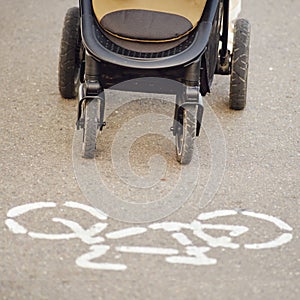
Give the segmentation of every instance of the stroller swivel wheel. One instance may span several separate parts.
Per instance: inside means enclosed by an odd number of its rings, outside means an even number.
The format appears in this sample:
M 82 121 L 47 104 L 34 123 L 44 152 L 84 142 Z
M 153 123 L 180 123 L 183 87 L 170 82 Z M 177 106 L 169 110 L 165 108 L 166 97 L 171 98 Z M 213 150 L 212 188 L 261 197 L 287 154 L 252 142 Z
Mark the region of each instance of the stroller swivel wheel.
M 100 111 L 99 107 L 99 103 L 98 99 L 94 99 L 92 100 L 86 101 L 85 105 L 84 106 L 84 118 L 83 139 L 83 157 L 86 158 L 94 158 L 96 149 L 97 130 L 98 128 L 98 112 Z
M 59 60 L 59 74 L 58 76 L 59 90 L 62 97 L 71 99 L 76 97 L 78 92 L 80 72 L 80 63 L 81 65 L 80 57 L 81 39 L 80 30 L 80 26 L 79 7 L 73 7 L 68 10 L 65 17 L 61 41 Z
M 249 54 L 250 32 L 250 25 L 248 21 L 244 19 L 238 19 L 235 23 L 234 32 L 233 49 L 231 67 L 230 89 L 229 104 L 229 108 L 236 110 L 240 110 L 244 109 L 246 105 L 247 89 L 248 70 L 249 60 Z
M 183 164 L 189 164 L 193 156 L 194 142 L 196 136 L 197 120 L 197 109 L 198 109 L 196 105 L 185 106 L 185 108 L 181 107 L 178 108 L 178 114 L 177 121 L 179 122 L 177 130 L 175 137 L 176 149 L 176 155 L 177 161 Z

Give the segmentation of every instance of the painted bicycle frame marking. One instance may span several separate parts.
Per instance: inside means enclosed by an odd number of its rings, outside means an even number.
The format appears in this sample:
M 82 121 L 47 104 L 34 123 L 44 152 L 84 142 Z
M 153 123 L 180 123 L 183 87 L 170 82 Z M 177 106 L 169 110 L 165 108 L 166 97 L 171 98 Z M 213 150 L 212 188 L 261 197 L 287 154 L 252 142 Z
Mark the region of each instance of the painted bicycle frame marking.
M 34 239 L 59 240 L 79 239 L 84 243 L 90 246 L 89 251 L 76 259 L 76 264 L 81 267 L 89 269 L 101 270 L 122 271 L 127 269 L 127 265 L 110 262 L 94 262 L 95 259 L 101 258 L 112 248 L 107 241 L 112 240 L 123 240 L 149 232 L 153 232 L 161 230 L 169 234 L 184 251 L 181 251 L 176 248 L 170 248 L 126 245 L 122 246 L 114 247 L 114 251 L 121 254 L 143 254 L 164 256 L 166 262 L 173 264 L 182 264 L 198 266 L 205 265 L 213 265 L 217 264 L 217 259 L 209 257 L 206 254 L 213 248 L 239 249 L 242 246 L 232 240 L 250 231 L 248 227 L 243 225 L 211 224 L 206 222 L 220 217 L 230 217 L 239 215 L 269 222 L 280 229 L 281 233 L 275 239 L 261 243 L 248 243 L 243 245 L 244 248 L 258 250 L 279 247 L 291 241 L 293 237 L 292 232 L 293 228 L 285 222 L 276 217 L 261 213 L 252 212 L 243 210 L 218 210 L 199 214 L 197 218 L 190 223 L 174 222 L 157 222 L 144 227 L 140 226 L 136 226 L 124 228 L 103 234 L 103 231 L 107 229 L 109 225 L 107 216 L 99 210 L 87 205 L 74 202 L 66 202 L 61 206 L 70 208 L 83 210 L 100 221 L 90 227 L 85 229 L 77 222 L 61 218 L 52 218 L 52 221 L 63 225 L 71 231 L 67 233 L 47 233 L 30 231 L 16 220 L 20 216 L 39 209 L 51 209 L 59 206 L 54 202 L 37 202 L 26 204 L 12 208 L 7 213 L 7 218 L 5 223 L 9 230 L 15 234 L 20 234 L 27 235 Z M 226 231 L 229 235 L 215 237 L 207 233 L 207 231 Z M 206 246 L 198 246 L 194 244 L 200 240 L 206 244 Z M 185 232 L 189 232 L 195 240 L 191 240 Z

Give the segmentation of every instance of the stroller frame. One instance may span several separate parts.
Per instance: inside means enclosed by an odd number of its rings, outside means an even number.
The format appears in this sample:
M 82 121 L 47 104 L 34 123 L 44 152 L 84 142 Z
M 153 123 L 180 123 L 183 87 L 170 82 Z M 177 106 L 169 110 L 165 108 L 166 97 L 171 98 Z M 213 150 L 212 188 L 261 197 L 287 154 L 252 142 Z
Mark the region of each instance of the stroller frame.
M 95 17 L 91 1 L 79 0 L 79 9 L 80 31 L 77 48 L 80 47 L 80 56 L 77 60 L 78 71 L 75 75 L 79 74 L 79 80 L 74 80 L 74 88 L 77 89 L 79 83 L 79 96 L 77 122 L 77 129 L 83 129 L 83 156 L 87 158 L 93 158 L 95 153 L 97 130 L 101 131 L 106 124 L 104 120 L 105 102 L 105 89 L 112 88 L 119 83 L 132 79 L 145 78 L 165 78 L 181 83 L 174 88 L 169 87 L 164 90 L 159 90 L 159 93 L 176 94 L 176 101 L 173 125 L 171 129 L 176 139 L 176 148 L 177 160 L 183 164 L 189 163 L 192 158 L 194 139 L 199 136 L 203 112 L 202 96 L 206 95 L 210 90 L 214 74 L 229 75 L 232 69 L 230 52 L 228 46 L 229 0 L 208 0 L 198 25 L 188 36 L 186 41 L 172 49 L 155 53 L 145 53 L 129 50 L 116 45 L 105 35 Z M 60 88 L 62 96 L 69 98 L 69 94 L 63 92 Z M 97 119 L 96 125 L 91 123 L 90 119 Z M 242 109 L 245 107 L 230 107 L 236 109 Z M 60 73 L 62 64 L 60 61 Z

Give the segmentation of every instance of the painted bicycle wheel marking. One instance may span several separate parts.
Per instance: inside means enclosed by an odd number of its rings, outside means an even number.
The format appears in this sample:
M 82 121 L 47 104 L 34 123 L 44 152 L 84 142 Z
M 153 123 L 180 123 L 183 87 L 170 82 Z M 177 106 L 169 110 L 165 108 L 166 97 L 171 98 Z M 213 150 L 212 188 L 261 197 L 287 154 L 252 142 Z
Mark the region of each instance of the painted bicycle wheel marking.
M 78 239 L 82 242 L 90 247 L 88 252 L 81 255 L 76 259 L 76 263 L 79 267 L 98 270 L 123 271 L 128 267 L 124 264 L 108 262 L 103 258 L 111 250 L 119 253 L 118 256 L 134 254 L 153 255 L 158 255 L 164 257 L 166 262 L 174 264 L 182 264 L 198 266 L 205 265 L 213 265 L 217 264 L 217 259 L 208 256 L 208 252 L 213 248 L 225 248 L 235 250 L 241 247 L 252 250 L 259 250 L 279 247 L 291 241 L 293 237 L 292 233 L 293 229 L 289 224 L 276 217 L 265 214 L 248 211 L 230 210 L 218 210 L 210 212 L 201 213 L 196 219 L 189 223 L 175 222 L 159 222 L 151 224 L 146 227 L 129 227 L 107 232 L 109 225 L 107 216 L 99 210 L 87 205 L 75 202 L 66 202 L 61 206 L 84 211 L 88 213 L 99 221 L 88 228 L 83 228 L 80 224 L 75 221 L 57 217 L 52 218 L 52 222 L 59 223 L 69 230 L 64 233 L 48 233 L 31 231 L 17 221 L 19 217 L 30 212 L 33 213 L 40 209 L 56 209 L 59 205 L 53 202 L 35 202 L 14 207 L 7 212 L 6 225 L 12 233 L 27 235 L 33 239 L 60 240 Z M 251 229 L 244 225 L 214 224 L 207 223 L 207 221 L 214 220 L 218 218 L 234 217 L 236 216 L 255 219 L 270 223 L 281 231 L 278 236 L 271 240 L 258 243 L 247 243 L 242 245 L 235 241 L 239 237 L 247 232 Z M 119 246 L 112 247 L 108 242 L 113 240 L 118 241 L 119 239 L 123 243 L 129 238 L 149 233 L 155 234 L 156 231 L 162 231 L 173 238 L 174 241 L 178 244 L 178 248 L 170 247 L 166 247 L 124 244 Z M 215 236 L 209 234 L 210 231 L 217 232 L 228 232 L 228 235 Z M 205 246 L 198 246 L 199 242 L 205 243 Z M 99 263 L 99 259 L 104 260 Z

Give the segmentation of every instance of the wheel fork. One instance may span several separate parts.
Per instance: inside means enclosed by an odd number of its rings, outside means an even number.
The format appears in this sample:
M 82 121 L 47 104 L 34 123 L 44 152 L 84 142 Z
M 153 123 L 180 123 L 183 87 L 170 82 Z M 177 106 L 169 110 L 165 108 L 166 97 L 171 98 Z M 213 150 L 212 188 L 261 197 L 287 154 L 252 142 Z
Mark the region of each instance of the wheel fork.
M 99 82 L 97 81 L 87 81 L 79 85 L 79 99 L 78 104 L 77 117 L 76 126 L 77 130 L 85 128 L 84 127 L 84 116 L 82 116 L 83 106 L 85 102 L 86 101 L 90 101 L 94 99 L 98 99 L 100 102 L 100 117 L 98 120 L 98 129 L 101 131 L 106 124 L 104 121 L 105 103 L 105 97 L 104 92 Z
M 182 97 L 183 103 L 178 103 L 177 101 L 176 105 L 174 119 L 173 125 L 170 129 L 173 133 L 174 137 L 178 131 L 179 124 L 178 113 L 181 107 L 183 108 L 187 108 L 187 110 L 189 106 L 196 106 L 198 107 L 197 112 L 197 123 L 196 136 L 199 136 L 202 120 L 204 107 L 203 109 L 203 102 L 202 97 L 200 93 L 200 87 L 198 86 L 187 86 L 186 84 Z

